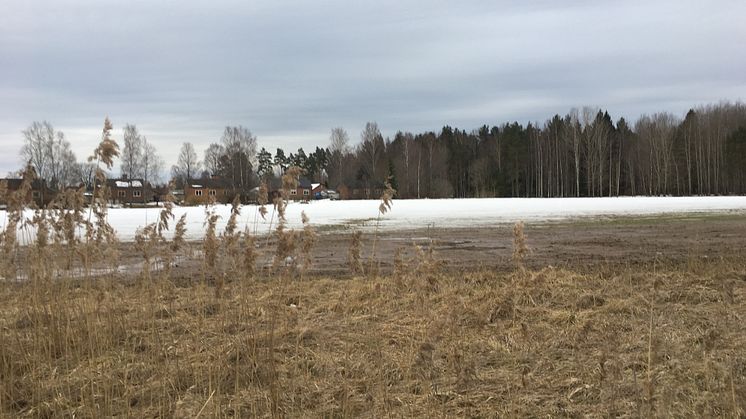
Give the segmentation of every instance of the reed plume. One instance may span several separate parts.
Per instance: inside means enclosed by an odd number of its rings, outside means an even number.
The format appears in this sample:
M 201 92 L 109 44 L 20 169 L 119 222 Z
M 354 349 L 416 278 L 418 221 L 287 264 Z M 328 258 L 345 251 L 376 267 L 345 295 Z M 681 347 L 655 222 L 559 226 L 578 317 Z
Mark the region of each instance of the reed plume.
M 362 244 L 362 232 L 358 230 L 353 232 L 351 237 L 351 241 L 348 253 L 348 264 L 350 271 L 353 275 L 363 273 L 363 266 L 361 258 Z
M 525 270 L 525 260 L 526 256 L 529 252 L 526 237 L 524 233 L 524 223 L 520 221 L 513 226 L 513 250 L 512 259 L 518 269 L 522 271 Z
M 313 247 L 317 240 L 317 234 L 315 228 L 310 224 L 309 219 L 304 210 L 301 214 L 303 227 L 301 248 L 302 266 L 302 272 L 306 273 L 312 264 L 312 259 L 311 252 Z

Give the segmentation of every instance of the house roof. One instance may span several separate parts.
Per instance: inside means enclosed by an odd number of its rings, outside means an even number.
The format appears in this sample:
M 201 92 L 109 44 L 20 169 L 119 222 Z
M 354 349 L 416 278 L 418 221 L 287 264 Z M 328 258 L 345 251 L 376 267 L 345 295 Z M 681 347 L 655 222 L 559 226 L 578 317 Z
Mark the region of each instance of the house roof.
M 270 190 L 275 191 L 282 189 L 282 180 L 278 178 L 273 178 L 269 183 Z M 301 177 L 298 182 L 298 187 L 304 189 L 313 189 L 311 181 L 307 178 Z
M 10 178 L 5 179 L 0 179 L 0 182 L 4 182 L 6 184 L 9 191 L 14 191 L 19 189 L 24 179 Z M 47 183 L 40 179 L 36 179 L 32 181 L 32 190 L 39 190 L 43 189 L 48 190 L 53 190 L 45 185 Z
M 187 183 L 191 188 L 198 189 L 202 188 L 221 189 L 226 189 L 229 187 L 229 183 L 225 180 L 221 178 L 206 178 L 202 179 L 188 179 Z
M 107 185 L 112 188 L 142 188 L 145 183 L 142 179 L 123 179 L 107 179 Z
M 311 182 L 308 178 L 302 177 L 299 180 L 299 187 L 305 189 L 312 189 L 312 184 Z

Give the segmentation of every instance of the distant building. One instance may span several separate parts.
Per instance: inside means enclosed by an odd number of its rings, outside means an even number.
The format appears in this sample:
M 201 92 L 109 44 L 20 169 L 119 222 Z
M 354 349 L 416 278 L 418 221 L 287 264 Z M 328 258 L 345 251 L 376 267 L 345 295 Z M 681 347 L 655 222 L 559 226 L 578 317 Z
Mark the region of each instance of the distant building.
M 340 199 L 344 200 L 367 199 L 376 199 L 380 198 L 386 188 L 385 184 L 382 182 L 370 182 L 356 181 L 354 182 L 341 184 L 337 186 L 337 191 Z
M 115 204 L 122 204 L 126 205 L 137 204 L 144 204 L 153 201 L 153 190 L 150 184 L 142 179 L 129 179 L 127 175 L 123 175 L 118 179 L 108 179 L 106 183 L 110 190 L 110 201 Z
M 198 179 L 188 179 L 184 187 L 184 201 L 186 204 L 193 205 L 205 204 L 212 200 L 217 203 L 228 203 L 233 199 L 229 191 L 229 185 L 227 181 L 218 177 L 214 176 L 210 178 Z
M 298 181 L 298 185 L 296 189 L 291 189 L 289 192 L 289 200 L 300 201 L 310 201 L 312 198 L 312 185 L 309 179 L 302 177 Z
M 313 199 L 319 199 L 326 198 L 326 193 L 325 195 L 326 188 L 323 184 L 319 183 L 312 183 L 311 186 L 311 195 Z
M 32 181 L 30 190 L 25 198 L 25 202 L 34 202 L 36 206 L 41 208 L 45 207 L 57 197 L 57 190 L 48 187 L 45 181 L 37 178 L 36 180 Z M 0 184 L 4 184 L 8 194 L 19 190 L 24 179 L 0 179 Z M 7 206 L 7 201 L 2 197 L 0 197 L 0 206 Z
M 297 201 L 310 201 L 313 197 L 313 185 L 309 179 L 304 177 L 300 177 L 296 188 L 288 190 L 288 200 Z M 277 197 L 281 196 L 282 182 L 280 179 L 273 179 L 270 183 L 269 201 L 273 202 Z

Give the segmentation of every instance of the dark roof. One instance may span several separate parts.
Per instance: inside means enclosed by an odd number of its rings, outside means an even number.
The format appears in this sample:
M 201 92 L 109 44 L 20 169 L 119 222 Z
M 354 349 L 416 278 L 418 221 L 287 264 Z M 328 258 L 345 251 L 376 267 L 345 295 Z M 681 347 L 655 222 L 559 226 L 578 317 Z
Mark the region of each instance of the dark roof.
M 226 189 L 230 187 L 229 183 L 225 179 L 221 178 L 205 178 L 201 179 L 188 179 L 187 182 L 188 185 L 193 188 L 203 188 L 222 189 Z
M 7 186 L 7 190 L 14 191 L 19 189 L 24 179 L 10 178 L 0 179 L 0 183 L 5 183 Z M 43 189 L 48 190 L 53 190 L 47 186 L 45 181 L 38 179 L 32 180 L 32 190 L 39 190 Z
M 299 180 L 299 187 L 300 187 L 304 189 L 311 189 L 312 185 L 312 183 L 308 178 L 302 177 Z
M 282 189 L 282 180 L 279 178 L 272 178 L 269 182 L 268 186 L 271 191 L 276 191 Z M 301 177 L 298 183 L 298 187 L 305 189 L 312 189 L 312 182 L 307 178 Z

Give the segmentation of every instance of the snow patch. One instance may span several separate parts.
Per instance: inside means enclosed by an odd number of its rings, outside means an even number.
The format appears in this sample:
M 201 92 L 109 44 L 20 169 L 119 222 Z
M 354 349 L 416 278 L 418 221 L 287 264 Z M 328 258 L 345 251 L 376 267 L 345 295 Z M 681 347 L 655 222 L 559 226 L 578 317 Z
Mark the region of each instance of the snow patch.
M 746 212 L 746 196 L 720 196 L 716 197 L 625 197 L 603 198 L 511 198 L 416 200 L 394 200 L 392 210 L 381 217 L 379 229 L 386 230 L 429 228 L 477 227 L 500 224 L 511 224 L 517 221 L 535 222 L 561 220 L 588 217 L 699 213 Z M 305 211 L 314 226 L 338 226 L 353 225 L 363 228 L 375 228 L 380 200 L 339 201 L 315 200 L 305 205 L 294 202 L 289 202 L 286 214 L 289 228 L 302 228 L 301 212 Z M 132 241 L 137 229 L 157 220 L 161 208 L 113 208 L 109 210 L 109 220 L 121 241 Z M 263 220 L 256 205 L 246 205 L 241 207 L 239 231 L 247 227 L 252 234 L 265 234 L 276 225 L 276 216 L 271 220 L 269 215 Z M 186 214 L 187 226 L 187 240 L 200 240 L 204 233 L 204 206 L 174 208 L 175 219 L 179 219 L 182 214 Z M 219 232 L 224 229 L 231 212 L 231 205 L 216 205 L 215 210 L 220 217 L 217 228 Z M 34 236 L 33 231 L 19 233 L 19 240 Z M 4 227 L 6 216 L 5 211 L 0 211 L 0 228 Z M 33 211 L 27 211 L 24 215 L 29 219 L 33 217 Z
M 129 181 L 122 181 L 118 180 L 114 182 L 118 188 L 140 188 L 143 186 L 141 181 L 137 180 Z

